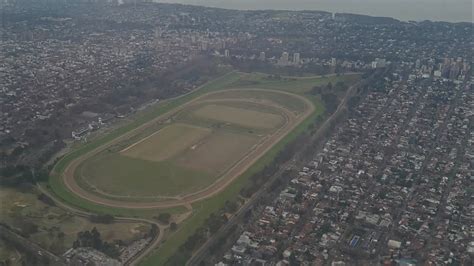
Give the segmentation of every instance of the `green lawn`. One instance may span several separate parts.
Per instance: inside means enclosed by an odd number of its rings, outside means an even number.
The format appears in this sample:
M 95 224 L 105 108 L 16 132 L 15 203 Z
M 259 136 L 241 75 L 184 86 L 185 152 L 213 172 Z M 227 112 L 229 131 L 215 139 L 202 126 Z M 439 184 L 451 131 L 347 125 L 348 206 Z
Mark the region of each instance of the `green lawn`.
M 235 99 L 246 98 L 251 98 L 261 100 L 270 100 L 295 112 L 300 113 L 304 112 L 307 108 L 302 100 L 296 97 L 292 97 L 287 94 L 279 93 L 272 92 L 263 90 L 230 90 L 228 91 L 224 91 L 220 93 L 216 94 L 212 94 L 204 98 L 206 99 L 210 99 L 231 98 Z M 239 82 L 234 83 L 230 86 L 238 86 Z M 250 88 L 253 86 L 249 85 L 248 87 Z M 270 89 L 272 87 L 267 87 Z
M 49 205 L 38 199 L 39 192 L 34 187 L 18 189 L 4 187 L 0 187 L 0 203 L 2 207 L 2 213 L 6 215 L 0 215 L 0 222 L 7 224 L 12 227 L 21 230 L 25 224 L 34 224 L 38 225 L 38 230 L 30 235 L 30 240 L 51 251 L 61 254 L 71 247 L 79 231 L 90 230 L 94 227 L 98 229 L 104 240 L 111 241 L 120 239 L 126 241 L 143 237 L 142 233 L 138 235 L 131 229 L 144 229 L 140 232 L 147 232 L 150 228 L 149 224 L 142 222 L 116 222 L 109 224 L 92 223 L 88 218 L 76 216 L 68 211 L 58 207 Z M 57 237 L 60 232 L 64 232 L 64 237 Z
M 212 183 L 215 179 L 214 175 L 177 165 L 173 162 L 168 160 L 157 162 L 133 158 L 115 153 L 111 153 L 102 156 L 94 157 L 82 168 L 81 177 L 87 182 L 103 190 L 108 194 L 122 196 L 130 196 L 132 201 L 136 199 L 157 196 L 175 196 L 184 193 L 189 193 L 206 185 Z M 92 188 L 85 188 L 89 190 Z
M 255 88 L 283 90 L 305 96 L 313 102 L 316 108 L 313 114 L 263 156 L 260 160 L 249 168 L 245 173 L 226 188 L 224 192 L 195 204 L 193 204 L 194 212 L 192 216 L 179 225 L 179 229 L 167 238 L 165 242 L 150 256 L 143 261 L 141 265 L 163 265 L 196 230 L 201 227 L 210 214 L 215 212 L 223 206 L 226 200 L 232 200 L 236 198 L 239 192 L 244 186 L 251 175 L 259 171 L 272 161 L 275 156 L 284 146 L 306 130 L 324 111 L 324 107 L 318 96 L 313 96 L 308 94 L 312 87 L 324 85 L 330 82 L 335 83 L 342 80 L 347 84 L 352 84 L 360 77 L 356 75 L 344 76 L 334 76 L 323 78 L 283 78 L 279 80 L 271 80 L 264 74 L 247 74 L 236 72 L 231 72 L 219 78 L 206 84 L 198 90 L 179 98 L 163 102 L 152 108 L 135 116 L 133 123 L 118 129 L 108 135 L 86 144 L 64 157 L 60 162 L 55 165 L 54 172 L 59 174 L 71 160 L 115 138 L 153 118 L 170 110 L 198 96 L 208 92 L 229 88 Z M 116 208 L 111 208 L 93 204 L 79 198 L 68 192 L 64 187 L 58 175 L 52 174 L 49 183 L 53 191 L 65 201 L 76 206 L 93 211 L 125 216 L 139 216 L 142 210 L 131 210 Z M 174 208 L 166 212 L 179 212 L 184 208 Z
M 294 80 L 282 81 L 279 82 L 267 79 L 267 75 L 259 73 L 255 74 L 242 74 L 241 78 L 229 85 L 234 88 L 259 88 L 278 89 L 302 95 L 311 100 L 315 107 L 315 112 L 283 139 L 253 165 L 240 177 L 227 187 L 225 191 L 213 197 L 194 204 L 193 203 L 194 214 L 180 225 L 180 229 L 171 236 L 158 248 L 156 252 L 143 260 L 140 265 L 147 266 L 164 265 L 167 261 L 190 236 L 194 234 L 197 229 L 204 225 L 205 220 L 213 213 L 222 208 L 227 200 L 231 201 L 236 199 L 240 191 L 245 185 L 249 177 L 263 169 L 267 165 L 269 164 L 283 147 L 309 128 L 309 127 L 318 117 L 324 113 L 324 105 L 318 96 L 313 96 L 308 94 L 312 87 L 325 85 L 329 82 L 335 83 L 342 81 L 349 85 L 353 84 L 360 79 L 360 75 L 337 76 L 333 76 L 325 78 L 315 78 L 307 77 Z M 258 82 L 258 85 L 248 83 L 249 80 Z
M 136 217 L 147 211 L 119 208 L 113 208 L 92 203 L 77 196 L 69 192 L 64 185 L 62 180 L 59 175 L 72 160 L 118 137 L 152 119 L 175 108 L 196 97 L 205 93 L 227 87 L 225 86 L 239 79 L 239 72 L 230 72 L 207 83 L 197 90 L 177 98 L 165 101 L 142 112 L 136 114 L 131 118 L 133 122 L 117 129 L 106 135 L 81 145 L 60 159 L 55 165 L 49 179 L 48 185 L 52 192 L 60 199 L 78 208 L 100 213 L 106 213 L 114 215 L 127 216 Z M 173 213 L 185 211 L 183 207 L 179 207 L 165 210 Z
M 312 98 L 316 108 L 312 115 L 309 117 L 277 144 L 253 165 L 240 177 L 233 182 L 221 193 L 213 197 L 194 204 L 193 205 L 194 211 L 193 215 L 182 223 L 179 230 L 170 237 L 159 247 L 157 251 L 150 256 L 144 259 L 140 264 L 141 266 L 164 265 L 167 261 L 190 236 L 199 228 L 204 225 L 205 220 L 213 213 L 217 211 L 224 206 L 225 202 L 235 200 L 241 190 L 252 175 L 262 170 L 267 165 L 271 163 L 279 151 L 283 149 L 285 145 L 289 143 L 302 133 L 313 123 L 315 119 L 323 113 L 324 109 L 323 105 L 317 97 Z
M 280 79 L 270 78 L 267 74 L 259 73 L 249 73 L 251 74 L 244 73 L 240 79 L 232 84 L 232 86 L 242 88 L 260 88 L 277 90 L 281 90 L 298 94 L 303 94 L 307 93 L 315 86 L 320 86 L 329 83 L 335 84 L 340 81 L 342 81 L 349 85 L 355 83 L 360 77 L 360 75 L 356 74 L 336 76 L 320 77 L 281 77 Z
M 84 189 L 106 198 L 124 201 L 158 201 L 164 198 L 187 194 L 206 188 L 221 176 L 223 172 L 244 156 L 259 139 L 254 132 L 261 131 L 273 131 L 283 125 L 281 110 L 256 104 L 229 100 L 218 104 L 206 103 L 193 105 L 190 112 L 185 108 L 178 117 L 174 117 L 172 123 L 151 134 L 143 139 L 131 144 L 125 140 L 129 145 L 116 144 L 119 148 L 107 149 L 85 160 L 75 171 L 76 182 Z M 229 95 L 223 92 L 216 95 L 226 94 L 220 98 L 231 99 L 236 98 L 247 99 L 256 97 L 263 100 L 280 101 L 283 106 L 299 105 L 303 108 L 307 108 L 301 99 L 285 94 L 268 90 L 259 91 L 255 90 L 234 91 Z M 178 119 L 184 113 L 190 113 L 200 118 L 188 118 L 192 122 L 202 120 L 206 117 L 210 120 L 202 127 L 190 125 Z M 242 133 L 236 130 L 234 125 L 242 126 L 248 130 Z M 227 125 L 211 130 L 214 124 L 223 122 Z M 273 112 L 266 112 L 267 108 Z M 200 144 L 192 148 L 195 143 Z

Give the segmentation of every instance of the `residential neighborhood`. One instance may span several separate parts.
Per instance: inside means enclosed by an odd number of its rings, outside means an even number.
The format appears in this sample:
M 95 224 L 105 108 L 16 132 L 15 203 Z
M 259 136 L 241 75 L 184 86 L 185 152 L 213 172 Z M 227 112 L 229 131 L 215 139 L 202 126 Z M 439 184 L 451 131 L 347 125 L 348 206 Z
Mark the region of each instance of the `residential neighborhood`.
M 352 265 L 356 263 L 362 265 L 466 265 L 472 264 L 473 248 L 472 234 L 473 226 L 472 179 L 474 175 L 473 167 L 474 139 L 473 127 L 474 93 L 471 80 L 460 83 L 445 79 L 426 79 L 416 74 L 417 69 L 413 68 L 413 79 L 404 79 L 397 70 L 386 78 L 382 88 L 369 88 L 366 96 L 327 142 L 322 150 L 309 159 L 275 200 L 273 204 L 260 207 L 255 218 L 244 225 L 240 237 L 217 265 Z

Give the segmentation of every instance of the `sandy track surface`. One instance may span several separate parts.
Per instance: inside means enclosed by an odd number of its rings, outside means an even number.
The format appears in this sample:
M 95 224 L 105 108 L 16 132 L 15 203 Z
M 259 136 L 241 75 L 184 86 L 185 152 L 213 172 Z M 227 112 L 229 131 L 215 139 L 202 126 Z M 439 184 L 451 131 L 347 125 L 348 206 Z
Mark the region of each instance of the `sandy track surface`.
M 264 142 L 259 145 L 249 154 L 248 154 L 227 171 L 225 175 L 206 188 L 202 190 L 170 199 L 161 200 L 157 202 L 138 202 L 117 200 L 106 198 L 84 189 L 78 185 L 74 177 L 75 169 L 86 159 L 138 133 L 149 126 L 182 110 L 195 103 L 200 101 L 207 96 L 231 90 L 211 92 L 200 96 L 190 101 L 183 105 L 155 118 L 109 142 L 79 157 L 71 162 L 66 168 L 61 176 L 65 185 L 71 192 L 84 199 L 97 204 L 113 207 L 141 209 L 166 208 L 181 206 L 196 202 L 214 196 L 223 190 L 244 172 L 290 132 L 310 115 L 312 114 L 315 108 L 313 104 L 307 99 L 301 96 L 281 91 L 262 89 L 231 89 L 237 91 L 247 90 L 271 92 L 285 94 L 302 100 L 307 106 L 305 112 L 296 116 L 289 111 L 285 109 L 288 120 L 286 124 L 268 137 Z

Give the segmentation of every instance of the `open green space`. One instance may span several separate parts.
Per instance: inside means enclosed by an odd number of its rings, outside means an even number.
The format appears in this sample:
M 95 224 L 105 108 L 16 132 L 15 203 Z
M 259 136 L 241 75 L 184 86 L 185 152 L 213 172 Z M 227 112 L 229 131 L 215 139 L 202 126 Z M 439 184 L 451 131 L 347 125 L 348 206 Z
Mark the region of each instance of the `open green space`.
M 245 127 L 254 128 L 262 128 L 269 129 L 277 127 L 281 123 L 282 117 L 277 115 L 256 111 L 217 104 L 211 104 L 200 108 L 194 112 L 200 118 L 216 120 L 222 122 L 240 125 Z
M 183 151 L 191 145 L 211 134 L 211 129 L 206 128 L 177 123 L 172 125 L 166 126 L 153 134 L 131 145 L 120 152 L 120 154 L 126 156 L 134 158 L 158 162 L 167 159 L 176 155 Z
M 227 98 L 238 99 L 253 99 L 258 102 L 259 101 L 269 101 L 273 102 L 290 110 L 297 113 L 302 113 L 307 108 L 304 102 L 297 98 L 293 97 L 287 97 L 284 94 L 272 93 L 262 90 L 229 90 L 216 94 L 212 94 L 205 97 L 205 99 L 223 99 Z M 248 88 L 252 88 L 251 86 Z
M 100 152 L 89 157 L 74 170 L 74 177 L 77 183 L 85 190 L 106 198 L 124 201 L 158 201 L 188 194 L 202 190 L 210 186 L 216 179 L 227 178 L 225 172 L 245 156 L 253 151 L 252 147 L 258 144 L 265 134 L 261 134 L 264 130 L 268 134 L 273 132 L 285 125 L 285 117 L 279 109 L 266 107 L 257 103 L 240 101 L 232 102 L 232 98 L 214 103 L 207 100 L 200 104 L 199 100 L 194 104 L 179 110 L 180 115 L 172 118 L 165 117 L 159 119 L 167 121 L 163 127 L 158 130 L 117 152 L 116 149 L 105 148 Z M 126 140 L 122 140 L 113 144 L 122 148 L 121 142 Z M 200 121 L 199 125 L 194 125 L 194 120 Z M 275 94 L 269 90 L 266 94 Z M 272 113 L 265 110 L 272 109 Z M 185 116 L 186 120 L 179 120 Z M 293 96 L 284 95 L 288 98 Z
M 87 143 L 79 145 L 71 152 L 62 157 L 54 166 L 50 176 L 49 181 L 46 187 L 61 200 L 77 208 L 94 212 L 120 216 L 135 217 L 143 216 L 148 217 L 150 213 L 158 213 L 158 210 L 149 210 L 118 208 L 113 208 L 93 203 L 83 199 L 78 196 L 73 194 L 66 188 L 60 175 L 71 161 L 100 146 L 124 134 L 129 131 L 134 129 L 158 116 L 163 114 L 185 103 L 198 96 L 208 92 L 218 90 L 224 88 L 228 85 L 239 79 L 240 73 L 233 71 L 207 83 L 198 89 L 188 94 L 173 99 L 161 101 L 160 103 L 134 115 L 130 118 L 132 122 L 116 129 L 108 134 L 96 138 L 91 140 Z M 186 211 L 184 207 L 176 207 L 165 210 L 166 212 L 173 213 L 178 213 Z
M 253 174 L 257 173 L 271 163 L 280 150 L 302 133 L 309 129 L 316 119 L 324 114 L 324 105 L 318 95 L 313 95 L 309 94 L 311 90 L 314 86 L 323 86 L 330 82 L 332 83 L 343 82 L 350 86 L 355 83 L 360 79 L 360 75 L 336 76 L 326 78 L 322 77 L 309 77 L 292 79 L 284 82 L 284 85 L 277 84 L 266 75 L 261 73 L 253 74 L 242 73 L 239 79 L 228 86 L 235 88 L 258 88 L 279 89 L 301 95 L 311 100 L 316 108 L 315 111 L 296 128 L 277 144 L 254 164 L 241 176 L 231 184 L 224 191 L 213 197 L 194 204 L 193 205 L 194 210 L 192 216 L 184 221 L 180 226 L 179 230 L 174 233 L 152 254 L 143 260 L 140 265 L 144 266 L 161 265 L 165 265 L 169 258 L 177 252 L 180 246 L 184 244 L 188 238 L 194 234 L 196 230 L 203 226 L 207 218 L 224 206 L 225 202 L 236 200 L 240 191 L 245 185 Z M 249 79 L 253 81 L 258 81 L 258 86 L 254 83 L 248 84 Z M 297 105 L 292 104 L 293 108 L 298 109 Z M 222 94 L 232 93 L 230 90 Z
M 150 229 L 150 225 L 142 222 L 120 222 L 108 224 L 94 223 L 87 218 L 79 217 L 58 207 L 50 205 L 38 199 L 39 192 L 34 188 L 13 189 L 13 188 L 0 187 L 0 203 L 2 207 L 2 215 L 0 215 L 0 222 L 4 223 L 17 230 L 26 234 L 30 240 L 51 251 L 57 254 L 61 254 L 71 247 L 77 237 L 77 233 L 81 231 L 90 230 L 95 227 L 101 234 L 103 240 L 108 241 L 121 240 L 127 242 L 142 238 Z
M 159 212 L 155 210 L 141 210 L 114 208 L 106 207 L 91 203 L 72 194 L 65 188 L 59 175 L 72 160 L 108 142 L 148 121 L 177 107 L 199 96 L 212 91 L 224 90 L 228 88 L 253 88 L 279 90 L 285 91 L 301 95 L 309 99 L 314 103 L 316 108 L 312 115 L 303 122 L 255 163 L 241 176 L 233 182 L 222 192 L 208 199 L 193 204 L 193 214 L 187 219 L 180 223 L 177 231 L 171 233 L 163 244 L 150 256 L 143 261 L 142 265 L 163 265 L 177 250 L 205 221 L 210 214 L 215 212 L 222 207 L 227 200 L 234 200 L 247 182 L 249 177 L 262 169 L 271 162 L 276 155 L 284 146 L 306 130 L 324 111 L 324 107 L 318 95 L 310 95 L 311 88 L 315 86 L 321 86 L 330 82 L 335 83 L 342 81 L 349 85 L 353 84 L 359 79 L 358 75 L 322 77 L 306 77 L 302 78 L 284 77 L 277 79 L 270 78 L 269 75 L 258 73 L 254 74 L 231 72 L 221 77 L 208 83 L 191 93 L 181 97 L 161 102 L 133 116 L 133 122 L 112 132 L 105 136 L 97 138 L 88 143 L 82 145 L 61 159 L 55 166 L 51 176 L 49 184 L 53 192 L 63 200 L 75 206 L 92 211 L 124 216 L 135 216 L 150 215 L 145 213 Z M 174 213 L 184 212 L 184 207 L 179 207 L 160 211 Z M 300 107 L 298 102 L 290 104 L 290 109 L 297 112 Z M 288 107 L 288 101 L 281 101 L 286 103 Z M 266 98 L 260 95 L 260 99 Z
M 94 157 L 83 166 L 77 169 L 81 172 L 77 178 L 81 178 L 91 186 L 90 190 L 94 188 L 100 189 L 99 193 L 108 194 L 112 196 L 121 196 L 123 201 L 131 201 L 137 198 L 164 196 L 174 196 L 192 191 L 213 180 L 213 176 L 204 172 L 182 167 L 171 161 L 165 161 L 157 162 L 129 157 L 114 153 L 110 153 Z

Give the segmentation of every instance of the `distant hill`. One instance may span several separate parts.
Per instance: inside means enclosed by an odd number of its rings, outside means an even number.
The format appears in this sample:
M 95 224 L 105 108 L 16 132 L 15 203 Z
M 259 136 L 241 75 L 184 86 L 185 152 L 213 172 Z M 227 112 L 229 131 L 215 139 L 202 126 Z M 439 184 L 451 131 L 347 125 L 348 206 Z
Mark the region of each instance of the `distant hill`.
M 343 13 L 336 13 L 336 19 L 341 19 L 345 21 L 351 21 L 363 24 L 393 24 L 400 23 L 400 21 L 396 19 L 388 17 L 376 17 L 372 16 L 355 14 Z

